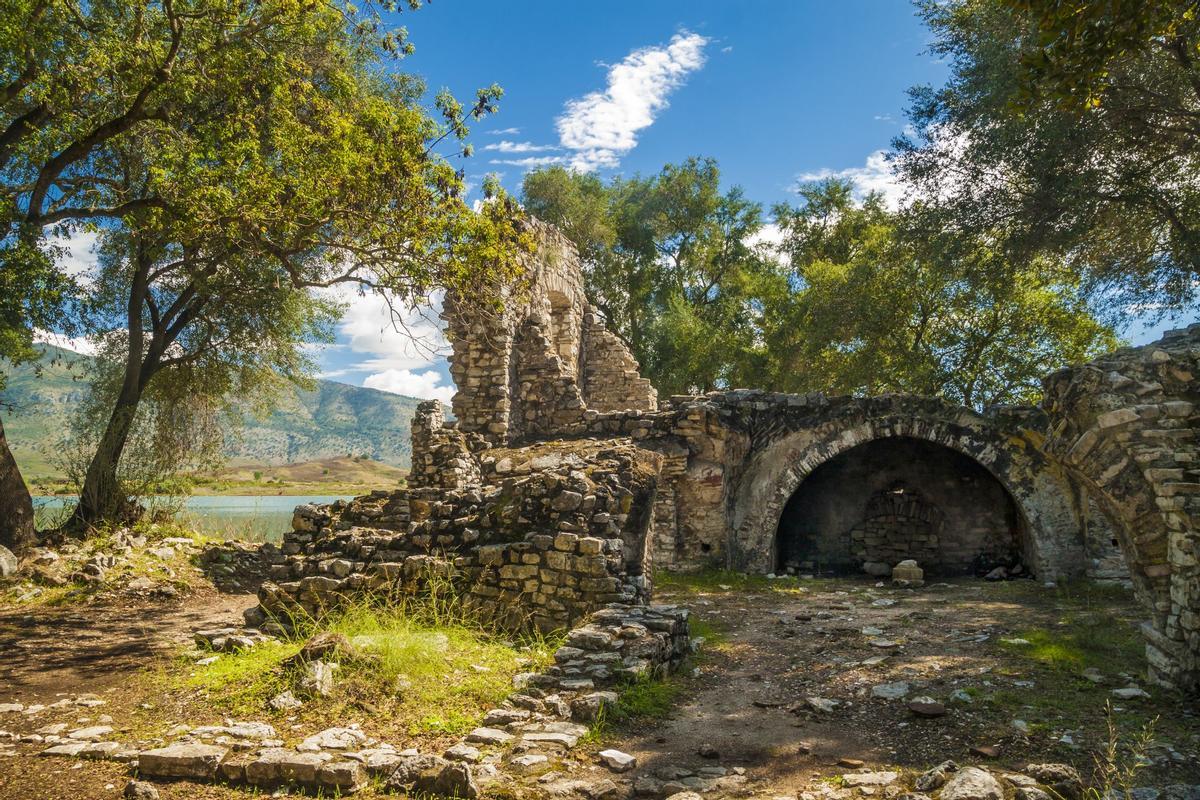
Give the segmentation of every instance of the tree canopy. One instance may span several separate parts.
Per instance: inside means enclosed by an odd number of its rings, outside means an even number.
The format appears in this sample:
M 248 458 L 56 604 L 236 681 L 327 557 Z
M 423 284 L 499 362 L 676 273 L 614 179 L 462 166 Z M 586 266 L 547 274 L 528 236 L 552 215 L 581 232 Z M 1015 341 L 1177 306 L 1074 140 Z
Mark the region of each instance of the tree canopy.
M 88 328 L 124 344 L 104 352 L 121 362 L 120 390 L 81 495 L 80 516 L 89 523 L 119 505 L 115 470 L 139 401 L 154 381 L 195 379 L 193 388 L 213 391 L 262 383 L 265 373 L 300 379 L 308 365 L 298 347 L 327 333 L 333 306 L 316 292 L 340 285 L 383 294 L 396 307 L 424 302 L 435 288 L 473 291 L 517 270 L 516 252 L 527 244 L 514 223 L 514 208 L 502 198 L 475 213 L 465 202 L 462 175 L 449 158 L 468 155 L 468 120 L 493 112 L 501 90 L 489 86 L 466 108 L 443 90 L 428 113 L 422 82 L 389 68 L 386 62 L 410 50 L 403 30 L 384 30 L 374 12 L 325 1 L 105 0 L 78 6 L 73 0 L 20 0 L 0 25 L 0 177 L 4 262 L 28 283 L 54 285 L 63 277 L 45 243 L 49 234 L 69 234 L 89 225 L 102 239 L 104 256 L 90 291 Z M 35 320 L 27 312 L 11 326 L 26 337 Z
M 1130 306 L 1178 310 L 1194 302 L 1200 267 L 1200 122 L 1200 23 L 1195 2 L 1132 3 L 1052 2 L 1045 0 L 925 0 L 920 8 L 935 37 L 931 51 L 949 61 L 952 74 L 945 86 L 914 88 L 910 115 L 916 134 L 896 141 L 896 165 L 915 196 L 933 200 L 949 211 L 945 220 L 955 228 L 995 238 L 1009 260 L 1026 261 L 1040 254 L 1062 259 L 1086 279 L 1087 290 L 1117 314 Z

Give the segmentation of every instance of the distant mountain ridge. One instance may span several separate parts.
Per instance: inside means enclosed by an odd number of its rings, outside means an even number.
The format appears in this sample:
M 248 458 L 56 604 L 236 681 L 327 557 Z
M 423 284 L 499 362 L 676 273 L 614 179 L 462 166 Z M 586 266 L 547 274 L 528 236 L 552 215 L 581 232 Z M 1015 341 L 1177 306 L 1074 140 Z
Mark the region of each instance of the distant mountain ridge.
M 226 458 L 275 465 L 350 455 L 365 456 L 397 467 L 408 468 L 411 462 L 410 437 L 411 421 L 420 399 L 320 379 L 310 392 L 289 385 L 276 400 L 274 410 L 264 420 L 248 416 L 240 435 L 227 438 Z M 50 345 L 41 345 L 45 354 L 37 364 L 25 364 L 7 371 L 7 386 L 0 396 L 0 410 L 9 442 L 27 480 L 43 476 L 57 476 L 61 471 L 54 466 L 54 455 L 65 431 L 70 412 L 86 395 L 89 357 Z

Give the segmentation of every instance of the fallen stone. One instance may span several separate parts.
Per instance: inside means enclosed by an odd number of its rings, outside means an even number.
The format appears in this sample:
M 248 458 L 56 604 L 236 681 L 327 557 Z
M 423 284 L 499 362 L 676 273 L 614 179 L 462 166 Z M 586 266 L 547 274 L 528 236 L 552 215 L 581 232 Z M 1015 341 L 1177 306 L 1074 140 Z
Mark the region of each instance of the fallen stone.
M 881 771 L 877 772 L 853 773 L 842 774 L 841 778 L 844 784 L 851 787 L 876 786 L 886 786 L 895 782 L 900 777 L 898 773 L 890 771 Z
M 1003 789 L 997 780 L 988 772 L 976 767 L 968 767 L 958 771 L 947 782 L 941 790 L 940 800 L 1003 800 Z
M 97 740 L 114 732 L 114 730 L 111 726 L 103 725 L 84 727 L 73 731 L 67 734 L 67 738 L 78 740 Z
M 872 695 L 878 698 L 890 700 L 900 699 L 906 696 L 910 690 L 909 683 L 901 681 L 876 685 L 872 689 Z
M 702 743 L 697 750 L 697 754 L 703 758 L 716 759 L 720 757 L 719 751 L 710 743 Z
M 606 749 L 598 753 L 598 757 L 606 766 L 616 772 L 621 773 L 634 769 L 637 765 L 637 759 L 633 756 L 618 750 L 612 749 Z
M 928 770 L 916 779 L 914 786 L 919 792 L 928 792 L 933 791 L 943 786 L 949 778 L 950 774 L 958 770 L 958 765 L 952 760 L 948 760 Z
M 430 769 L 419 775 L 413 785 L 413 794 L 425 793 L 430 795 L 473 800 L 479 797 L 479 790 L 474 780 L 470 767 L 462 763 L 449 763 L 439 769 Z
M 970 748 L 971 753 L 985 758 L 994 759 L 999 757 L 1001 752 L 999 747 L 995 745 L 978 745 Z
M 1129 686 L 1112 690 L 1112 694 L 1120 699 L 1127 700 L 1149 698 L 1151 695 L 1143 690 L 1138 686 Z
M 1056 763 L 1044 763 L 1042 764 L 1031 764 L 1026 767 L 1023 772 L 1049 787 L 1056 793 L 1069 800 L 1082 796 L 1084 788 L 1082 777 L 1076 769 L 1066 764 Z
M 337 663 L 329 663 L 322 661 L 314 661 L 305 665 L 305 673 L 300 682 L 300 688 L 312 694 L 323 697 L 327 697 L 332 693 L 335 683 L 335 672 L 338 668 Z
M 925 718 L 938 718 L 946 715 L 947 710 L 944 705 L 929 698 L 918 698 L 907 704 L 909 711 L 917 716 Z
M 535 771 L 548 764 L 548 757 L 541 754 L 526 754 L 512 759 L 508 765 L 513 771 L 519 774 L 528 774 Z
M 836 764 L 841 767 L 851 769 L 861 768 L 864 764 L 863 760 L 851 758 L 839 758 Z
M 180 743 L 165 747 L 141 752 L 138 757 L 138 770 L 141 775 L 150 777 L 193 778 L 203 780 L 212 780 L 216 775 L 218 766 L 228 753 L 228 748 L 218 746 L 189 743 Z
M 17 571 L 19 567 L 19 563 L 15 555 L 6 547 L 0 545 L 0 577 L 5 578 L 13 576 Z
M 478 743 L 488 745 L 497 745 L 506 743 L 514 739 L 513 735 L 498 729 L 484 727 L 480 727 L 473 730 L 465 736 L 465 741 L 472 743 Z
M 450 761 L 458 761 L 470 763 L 476 763 L 482 759 L 482 752 L 476 748 L 464 743 L 460 743 L 452 746 L 444 752 L 443 757 Z
M 297 750 L 312 752 L 322 750 L 345 750 L 356 749 L 367 742 L 367 736 L 362 730 L 356 727 L 336 727 L 326 729 L 306 738 L 297 746 Z
M 87 742 L 69 742 L 52 746 L 40 752 L 41 756 L 52 756 L 75 757 L 90 744 Z
M 836 700 L 818 697 L 806 697 L 806 702 L 808 706 L 815 710 L 827 713 L 832 713 L 840 703 Z
M 268 705 L 273 709 L 277 711 L 284 712 L 298 709 L 304 705 L 290 690 L 279 693 L 269 701 Z
M 321 765 L 317 771 L 317 785 L 322 789 L 332 790 L 336 793 L 353 793 L 365 786 L 367 779 L 366 771 L 361 763 L 353 760 L 342 760 L 329 762 Z
M 245 765 L 244 775 L 247 782 L 260 787 L 269 787 L 285 783 L 316 784 L 318 769 L 333 758 L 329 755 L 322 753 L 303 753 L 281 748 L 270 748 L 261 751 L 257 759 Z
M 160 795 L 157 789 L 151 784 L 145 781 L 131 780 L 124 789 L 123 796 L 126 800 L 159 800 Z
M 19 713 L 25 710 L 24 705 L 20 703 L 2 703 L 0 706 L 0 713 Z

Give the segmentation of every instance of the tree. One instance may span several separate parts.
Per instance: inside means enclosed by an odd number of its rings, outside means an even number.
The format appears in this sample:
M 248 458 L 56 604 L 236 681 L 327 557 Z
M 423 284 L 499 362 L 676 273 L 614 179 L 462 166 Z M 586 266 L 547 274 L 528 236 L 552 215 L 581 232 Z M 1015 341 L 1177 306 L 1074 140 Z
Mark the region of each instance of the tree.
M 593 175 L 574 173 L 559 167 L 528 173 L 521 196 L 528 212 L 559 226 L 577 246 L 584 261 L 586 289 L 590 300 L 603 311 L 616 332 L 629 344 L 647 376 L 663 394 L 697 390 L 706 391 L 726 384 L 738 361 L 738 354 L 750 347 L 754 331 L 752 296 L 768 265 L 751 242 L 762 227 L 761 206 L 746 199 L 738 187 L 721 192 L 719 170 L 714 160 L 693 158 L 677 165 L 667 165 L 656 176 L 613 179 L 606 185 Z
M 1076 363 L 1116 345 L 1113 332 L 1093 317 L 1079 290 L 1077 276 L 1060 262 L 1044 258 L 1025 264 L 1013 264 L 986 239 L 955 233 L 939 213 L 919 204 L 902 213 L 888 211 L 876 195 L 856 204 L 849 183 L 833 180 L 801 187 L 799 206 L 778 205 L 773 213 L 785 236 L 782 248 L 791 270 L 779 289 L 765 299 L 763 346 L 767 386 L 785 391 L 826 391 L 868 395 L 889 392 L 935 395 L 971 407 L 1036 401 L 1042 376 L 1065 363 Z
M 1085 288 L 1116 314 L 1135 303 L 1168 311 L 1193 304 L 1200 272 L 1200 68 L 1196 60 L 1200 31 L 1197 3 L 1178 0 L 1156 3 L 1025 0 L 924 0 L 921 9 L 936 38 L 931 50 L 951 63 L 951 76 L 944 88 L 914 88 L 910 116 L 917 133 L 896 141 L 896 166 L 917 197 L 938 201 L 954 229 L 994 238 L 1008 260 L 1029 261 L 1040 254 L 1063 262 L 1085 278 Z
M 295 347 L 318 332 L 330 309 L 311 292 L 341 284 L 383 293 L 395 304 L 418 303 L 436 286 L 466 290 L 516 270 L 515 250 L 525 244 L 503 199 L 475 215 L 463 201 L 461 177 L 436 148 L 464 140 L 468 119 L 495 111 L 498 86 L 482 91 L 468 110 L 444 92 L 435 99 L 442 120 L 433 120 L 420 104 L 424 89 L 416 79 L 384 71 L 382 58 L 409 50 L 402 32 L 383 32 L 376 16 L 321 0 L 299 3 L 288 0 L 103 0 L 77 7 L 71 0 L 22 0 L 3 23 L 0 88 L 0 177 L 5 195 L 5 263 L 36 263 L 47 229 L 94 225 L 104 240 L 105 257 L 99 278 L 98 333 L 126 331 L 122 384 L 84 485 L 75 519 L 85 526 L 110 516 L 122 505 L 116 468 L 141 398 L 155 381 L 182 380 L 186 374 L 206 375 L 212 387 L 235 385 L 268 368 L 293 377 L 302 371 Z

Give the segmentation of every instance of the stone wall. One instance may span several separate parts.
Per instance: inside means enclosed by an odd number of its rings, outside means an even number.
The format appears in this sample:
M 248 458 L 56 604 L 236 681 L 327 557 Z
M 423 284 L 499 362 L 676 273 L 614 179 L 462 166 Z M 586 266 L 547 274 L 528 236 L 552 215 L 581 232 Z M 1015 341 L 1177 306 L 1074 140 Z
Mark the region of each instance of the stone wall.
M 487 305 L 450 295 L 443 312 L 452 346 L 449 370 L 458 390 L 452 405 L 461 431 L 481 435 L 492 444 L 503 445 L 558 435 L 578 435 L 585 432 L 584 411 L 653 410 L 658 402 L 652 385 L 639 375 L 637 362 L 621 340 L 606 329 L 601 313 L 586 301 L 581 260 L 571 243 L 553 227 L 531 219 L 538 251 L 527 259 L 524 277 L 513 285 L 496 288 L 506 307 L 499 313 Z
M 1057 372 L 1046 379 L 1044 408 L 1053 421 L 1045 445 L 1086 489 L 1113 523 L 1135 587 L 1153 615 L 1146 627 L 1148 661 L 1160 682 L 1192 688 L 1200 687 L 1200 467 L 1200 449 L 1197 445 L 1197 371 L 1200 367 L 1200 325 L 1169 333 L 1160 341 L 1140 348 L 1124 349 L 1086 365 Z
M 520 470 L 498 464 L 490 454 L 486 464 L 471 452 L 457 458 L 474 462 L 468 473 L 488 476 L 455 488 L 418 488 L 384 491 L 323 506 L 299 506 L 281 545 L 263 548 L 272 557 L 271 580 L 261 588 L 256 623 L 269 616 L 286 625 L 295 619 L 319 615 L 350 598 L 368 593 L 407 594 L 425 591 L 432 581 L 448 581 L 470 598 L 482 613 L 512 627 L 531 625 L 541 630 L 565 629 L 605 604 L 645 602 L 649 595 L 645 550 L 657 479 L 658 457 L 624 442 L 607 442 L 603 446 L 583 445 L 532 455 Z

